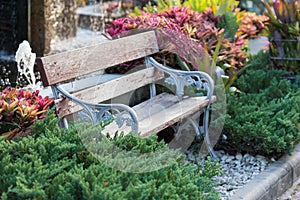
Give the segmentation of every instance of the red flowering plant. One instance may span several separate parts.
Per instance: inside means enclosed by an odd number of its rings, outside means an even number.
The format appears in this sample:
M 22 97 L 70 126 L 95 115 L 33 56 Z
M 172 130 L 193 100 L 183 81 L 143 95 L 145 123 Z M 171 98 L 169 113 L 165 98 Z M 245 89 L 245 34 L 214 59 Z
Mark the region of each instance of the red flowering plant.
M 234 35 L 230 37 L 226 37 L 229 30 L 226 30 L 226 25 L 222 26 L 222 16 L 215 16 L 211 8 L 208 8 L 202 12 L 195 11 L 187 7 L 182 6 L 180 7 L 173 7 L 169 10 L 165 10 L 159 13 L 149 13 L 141 11 L 142 15 L 117 19 L 112 21 L 111 28 L 107 31 L 113 37 L 120 33 L 135 29 L 159 28 L 172 30 L 190 37 L 197 42 L 213 57 L 216 51 L 219 40 L 220 44 L 217 54 L 216 61 L 217 66 L 231 66 L 231 68 L 227 74 L 231 79 L 236 72 L 244 66 L 247 60 L 247 52 L 243 50 L 247 47 L 246 38 L 250 38 L 251 34 L 255 34 L 258 32 L 250 32 L 243 28 L 239 29 L 239 35 Z M 258 31 L 260 23 L 252 24 Z M 239 28 L 237 27 L 234 32 Z M 191 70 L 197 70 L 196 68 Z M 232 81 L 228 81 L 230 84 Z
M 45 117 L 47 110 L 52 104 L 54 100 L 47 97 L 43 97 L 39 95 L 39 91 L 32 92 L 28 90 L 18 90 L 15 88 L 11 88 L 7 87 L 4 91 L 0 92 L 0 135 L 7 140 L 9 140 L 17 136 L 24 135 L 26 129 L 32 125 L 36 119 L 40 119 Z
M 170 10 L 163 11 L 160 13 L 153 14 L 144 12 L 141 16 L 130 17 L 117 19 L 112 22 L 112 27 L 107 31 L 112 37 L 122 32 L 138 28 L 140 29 L 155 28 L 171 29 L 172 30 L 187 35 L 196 40 L 210 53 L 214 50 L 217 44 L 219 38 L 225 30 L 219 29 L 217 25 L 221 17 L 214 15 L 211 9 L 207 9 L 207 10 L 201 13 L 192 10 L 187 7 L 172 7 L 172 9 Z M 246 58 L 245 54 L 242 50 L 243 46 L 247 43 L 241 38 L 237 38 L 235 42 L 231 42 L 229 39 L 225 38 L 222 41 L 221 49 L 219 54 L 220 58 L 219 60 L 227 61 L 228 64 L 238 67 L 240 65 L 242 65 Z

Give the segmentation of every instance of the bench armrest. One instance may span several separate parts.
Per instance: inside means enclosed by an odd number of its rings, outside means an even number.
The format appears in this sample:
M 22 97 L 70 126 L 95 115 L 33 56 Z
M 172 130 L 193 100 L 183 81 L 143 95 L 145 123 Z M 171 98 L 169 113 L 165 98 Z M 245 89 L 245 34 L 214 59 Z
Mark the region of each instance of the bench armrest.
M 112 118 L 115 119 L 115 120 L 119 127 L 121 127 L 125 122 L 127 126 L 131 126 L 132 130 L 133 131 L 137 132 L 138 130 L 138 121 L 137 116 L 134 110 L 130 107 L 126 105 L 122 104 L 99 104 L 89 103 L 75 97 L 70 94 L 70 93 L 60 86 L 55 86 L 53 87 L 52 88 L 55 99 L 59 99 L 58 94 L 61 93 L 64 97 L 68 98 L 75 103 L 79 105 L 84 109 L 85 113 L 89 118 L 92 122 L 94 124 L 95 124 L 102 120 L 104 121 Z
M 182 98 L 184 94 L 184 87 L 188 85 L 194 85 L 198 88 L 196 89 L 201 89 L 201 88 L 207 91 L 207 99 L 211 100 L 213 94 L 214 88 L 214 84 L 213 80 L 207 73 L 199 71 L 187 71 L 177 70 L 166 67 L 163 65 L 157 62 L 154 58 L 150 57 L 146 57 L 146 66 L 149 67 L 153 66 L 163 71 L 169 75 L 172 80 L 173 84 L 174 82 L 176 86 L 176 95 Z

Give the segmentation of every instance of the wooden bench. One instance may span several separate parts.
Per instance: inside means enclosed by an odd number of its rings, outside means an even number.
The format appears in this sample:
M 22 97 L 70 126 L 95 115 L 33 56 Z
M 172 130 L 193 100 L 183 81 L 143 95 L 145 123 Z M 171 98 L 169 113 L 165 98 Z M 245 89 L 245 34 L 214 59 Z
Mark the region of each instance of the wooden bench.
M 129 132 L 134 131 L 138 133 L 142 138 L 158 132 L 168 127 L 173 126 L 176 131 L 179 131 L 178 124 L 187 123 L 191 124 L 197 136 L 204 135 L 206 143 L 210 152 L 213 153 L 208 136 L 209 113 L 208 108 L 215 99 L 212 95 L 214 87 L 213 82 L 209 75 L 203 72 L 195 71 L 184 71 L 172 69 L 157 62 L 151 55 L 160 51 L 157 42 L 156 36 L 154 31 L 150 31 L 126 37 L 74 50 L 38 58 L 37 63 L 39 67 L 44 86 L 51 86 L 54 96 L 57 100 L 56 107 L 58 115 L 64 118 L 69 115 L 84 116 L 94 123 L 99 123 L 100 120 L 104 121 L 113 119 L 113 122 L 106 126 L 105 131 L 112 133 L 119 131 Z M 87 74 L 98 72 L 115 65 L 144 57 L 145 61 L 144 67 L 127 74 L 117 76 L 111 79 L 90 85 L 92 87 L 80 87 L 79 90 L 67 90 L 61 85 L 78 77 L 85 77 L 87 81 L 94 77 Z M 105 104 L 103 102 L 136 90 L 139 88 L 149 86 L 150 95 L 149 99 L 132 107 L 124 104 L 111 103 Z M 156 94 L 156 83 L 165 84 L 166 78 L 176 86 L 174 93 L 166 93 Z M 207 95 L 198 97 L 197 96 L 189 97 L 184 94 L 184 89 L 188 86 L 193 86 L 205 91 Z M 203 122 L 199 123 L 199 114 L 203 112 Z M 101 73 L 99 75 L 100 79 L 110 75 Z

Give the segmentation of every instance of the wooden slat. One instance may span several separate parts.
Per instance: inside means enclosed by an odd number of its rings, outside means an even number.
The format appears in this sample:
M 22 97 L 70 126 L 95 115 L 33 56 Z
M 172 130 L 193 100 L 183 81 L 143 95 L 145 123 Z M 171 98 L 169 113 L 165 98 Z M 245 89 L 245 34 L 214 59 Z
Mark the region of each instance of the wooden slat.
M 138 71 L 116 79 L 104 83 L 72 94 L 73 96 L 80 99 L 90 103 L 97 103 L 105 101 L 126 93 L 132 91 L 136 89 L 164 78 L 164 73 L 156 68 L 152 67 L 151 68 L 143 69 Z M 59 116 L 65 116 L 81 110 L 82 108 L 69 100 L 70 99 L 65 99 L 58 103 L 57 107 Z
M 156 38 L 154 31 L 150 31 L 110 41 L 92 46 L 82 48 L 71 51 L 64 52 L 44 57 L 37 59 L 37 63 L 39 68 L 44 86 L 48 86 L 72 79 L 87 74 L 122 63 L 144 57 L 150 55 L 159 51 Z
M 162 112 L 167 108 L 179 102 L 181 100 L 174 95 L 166 93 L 164 93 L 159 95 L 158 95 L 153 98 L 139 104 L 133 107 L 134 110 L 136 111 L 139 121 L 144 121 L 142 120 L 148 119 L 154 114 L 160 112 Z
M 172 105 L 167 105 L 164 108 L 164 104 L 159 101 L 157 102 L 162 108 L 156 113 L 149 111 L 148 112 L 149 108 L 145 107 L 140 110 L 135 110 L 140 117 L 140 113 L 149 113 L 149 116 L 139 122 L 139 131 L 141 137 L 147 137 L 160 131 L 176 123 L 204 108 L 209 105 L 209 100 L 206 99 L 206 97 L 190 97 L 182 100 Z M 164 94 L 165 98 L 173 98 L 168 94 Z M 176 101 L 177 97 L 172 95 Z
M 209 100 L 206 99 L 206 97 L 193 97 L 185 98 L 181 101 L 179 101 L 178 97 L 174 95 L 166 93 L 164 93 L 157 96 L 132 108 L 136 111 L 138 117 L 139 125 L 139 132 L 141 137 L 147 137 L 160 131 L 176 123 L 189 116 L 190 116 L 198 111 L 203 109 L 209 104 Z M 108 133 L 113 134 L 117 131 L 122 132 L 122 131 L 126 134 L 131 131 L 130 127 L 124 126 L 120 128 L 113 122 L 105 128 L 104 133 Z M 215 95 L 211 101 L 213 102 L 216 101 Z

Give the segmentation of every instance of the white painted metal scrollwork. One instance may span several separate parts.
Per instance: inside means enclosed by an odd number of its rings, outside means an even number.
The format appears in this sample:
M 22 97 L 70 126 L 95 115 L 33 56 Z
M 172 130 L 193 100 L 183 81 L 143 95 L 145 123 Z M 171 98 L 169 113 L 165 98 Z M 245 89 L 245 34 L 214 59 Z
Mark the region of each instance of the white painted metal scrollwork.
M 55 86 L 57 87 L 53 87 L 54 92 L 53 90 L 54 96 L 57 100 L 58 98 L 58 94 L 60 93 L 67 98 L 68 98 L 75 103 L 81 106 L 83 109 L 79 115 L 81 116 L 83 120 L 87 120 L 93 122 L 91 123 L 95 124 L 99 123 L 99 121 L 107 122 L 113 120 L 115 120 L 118 126 L 120 127 L 126 124 L 126 126 L 130 126 L 132 130 L 132 131 L 137 132 L 138 130 L 138 123 L 137 116 L 134 110 L 128 106 L 127 105 L 119 104 L 94 104 L 85 102 L 73 96 L 68 92 L 61 87 L 59 86 Z M 67 127 L 67 125 L 65 121 L 63 126 Z
M 211 77 L 207 73 L 198 71 L 186 71 L 176 70 L 166 67 L 159 63 L 152 57 L 146 57 L 146 63 L 147 67 L 153 66 L 159 68 L 170 76 L 166 78 L 166 83 L 176 86 L 176 95 L 180 98 L 182 98 L 184 94 L 184 88 L 191 85 L 195 86 L 197 90 L 204 90 L 208 93 L 206 95 L 210 102 L 214 91 L 214 83 Z M 213 150 L 210 140 L 208 132 L 209 122 L 209 106 L 200 112 L 203 113 L 203 119 L 201 127 L 197 120 L 192 117 L 188 117 L 184 123 L 179 122 L 174 128 L 177 135 L 182 135 L 183 130 L 188 126 L 190 126 L 194 129 L 196 138 L 199 139 L 202 137 L 204 138 L 204 142 L 206 146 L 212 157 L 216 158 L 217 157 Z M 199 120 L 200 113 L 198 113 L 198 120 Z
M 176 85 L 176 95 L 180 97 L 183 97 L 184 93 L 184 87 L 191 85 L 195 86 L 197 90 L 203 89 L 203 90 L 207 91 L 207 99 L 211 99 L 213 92 L 214 84 L 212 79 L 207 73 L 198 71 L 188 71 L 176 70 L 166 67 L 159 63 L 153 58 L 151 57 L 147 57 L 146 59 L 146 63 L 147 67 L 153 66 L 158 68 L 159 69 L 160 69 L 169 75 L 169 78 L 166 79 L 167 83 L 171 84 Z

